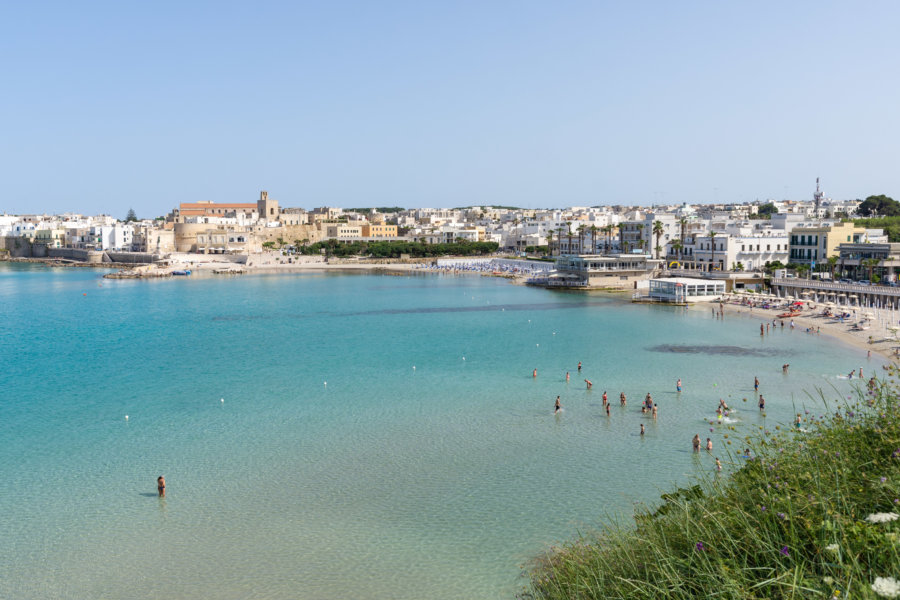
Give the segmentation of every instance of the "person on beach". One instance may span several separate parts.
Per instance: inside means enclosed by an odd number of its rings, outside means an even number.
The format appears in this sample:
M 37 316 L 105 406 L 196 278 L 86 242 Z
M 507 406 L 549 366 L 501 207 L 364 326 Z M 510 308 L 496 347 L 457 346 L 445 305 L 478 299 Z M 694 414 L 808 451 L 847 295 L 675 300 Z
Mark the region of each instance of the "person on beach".
M 164 498 L 166 495 L 165 489 L 166 487 L 164 476 L 160 475 L 157 480 L 158 496 Z
M 645 428 L 643 423 L 641 423 L 640 426 L 640 434 L 642 437 L 645 433 Z
M 676 390 L 677 392 L 681 392 L 682 390 L 682 380 L 679 378 L 677 381 L 676 386 Z
M 710 438 L 706 438 L 706 450 L 709 452 L 711 452 L 713 447 L 712 442 Z
M 536 378 L 537 376 L 537 371 L 536 367 L 533 371 L 533 378 Z
M 587 389 L 591 389 L 592 387 L 592 383 L 590 380 L 586 379 L 585 378 L 586 387 Z
M 607 398 L 607 393 L 608 392 L 604 391 L 602 396 L 603 406 L 606 406 L 608 403 Z
M 759 397 L 759 410 L 761 411 L 765 410 L 765 400 L 761 394 Z
M 577 367 L 578 372 L 581 372 L 582 368 L 582 364 L 579 360 Z
M 561 410 L 562 406 L 560 400 L 560 396 L 557 396 L 555 403 L 554 412 L 554 413 L 558 413 Z
M 758 392 L 759 384 L 759 382 L 758 377 L 754 377 L 754 390 Z
M 701 444 L 701 442 L 699 434 L 695 434 L 694 438 L 692 440 L 692 445 L 693 449 L 695 452 L 699 452 Z

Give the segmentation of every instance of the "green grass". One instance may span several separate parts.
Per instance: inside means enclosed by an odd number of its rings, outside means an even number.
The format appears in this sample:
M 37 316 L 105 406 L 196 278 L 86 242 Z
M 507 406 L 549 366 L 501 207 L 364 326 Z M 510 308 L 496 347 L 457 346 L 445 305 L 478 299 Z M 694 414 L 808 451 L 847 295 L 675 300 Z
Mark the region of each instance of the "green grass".
M 661 507 L 636 511 L 633 524 L 608 520 L 598 532 L 550 550 L 530 565 L 529 584 L 519 597 L 531 599 L 630 599 L 881 598 L 871 587 L 876 577 L 900 577 L 900 520 L 872 524 L 865 519 L 873 513 L 900 513 L 900 394 L 892 379 L 878 383 L 872 390 L 860 389 L 855 397 L 831 408 L 832 414 L 822 417 L 803 415 L 809 431 L 805 433 L 784 426 L 740 439 L 732 432 L 734 455 L 728 459 L 740 467 L 731 476 L 710 478 L 693 487 L 664 495 Z M 748 446 L 751 450 L 752 461 L 737 457 Z

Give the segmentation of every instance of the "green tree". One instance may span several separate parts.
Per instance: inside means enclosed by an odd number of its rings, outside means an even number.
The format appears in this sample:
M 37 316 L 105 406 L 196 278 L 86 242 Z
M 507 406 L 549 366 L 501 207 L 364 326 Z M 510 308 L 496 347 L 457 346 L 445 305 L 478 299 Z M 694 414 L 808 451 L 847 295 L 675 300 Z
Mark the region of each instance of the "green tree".
M 590 233 L 591 241 L 591 250 L 590 254 L 596 254 L 596 233 L 600 230 L 596 226 L 592 224 L 589 229 Z
M 880 195 L 867 197 L 859 206 L 856 213 L 862 216 L 871 216 L 875 215 L 884 216 L 896 216 L 900 215 L 900 204 L 891 198 L 882 194 Z
M 714 270 L 715 263 L 714 259 L 715 255 L 715 238 L 718 234 L 714 231 L 711 231 L 709 235 L 711 251 L 710 262 L 709 270 L 710 272 Z
M 873 276 L 874 268 L 880 264 L 882 260 L 875 258 L 869 258 L 862 261 L 863 266 L 865 266 L 867 270 L 868 274 L 868 279 L 873 282 Z
M 134 210 L 130 208 L 127 213 L 125 220 L 126 224 L 128 222 L 135 222 L 139 221 Z
M 829 271 L 831 275 L 831 280 L 834 281 L 834 274 L 835 268 L 839 260 L 837 256 L 831 256 L 827 258 L 827 263 Z
M 770 218 L 772 214 L 777 214 L 778 210 L 774 203 L 769 202 L 758 207 L 758 215 L 759 215 L 765 218 Z

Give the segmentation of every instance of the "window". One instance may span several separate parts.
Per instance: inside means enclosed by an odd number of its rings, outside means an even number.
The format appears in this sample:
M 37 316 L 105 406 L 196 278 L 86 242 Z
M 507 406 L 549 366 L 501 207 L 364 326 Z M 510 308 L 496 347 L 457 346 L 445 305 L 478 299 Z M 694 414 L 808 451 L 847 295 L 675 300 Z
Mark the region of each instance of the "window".
M 770 251 L 770 244 L 767 244 L 767 251 Z

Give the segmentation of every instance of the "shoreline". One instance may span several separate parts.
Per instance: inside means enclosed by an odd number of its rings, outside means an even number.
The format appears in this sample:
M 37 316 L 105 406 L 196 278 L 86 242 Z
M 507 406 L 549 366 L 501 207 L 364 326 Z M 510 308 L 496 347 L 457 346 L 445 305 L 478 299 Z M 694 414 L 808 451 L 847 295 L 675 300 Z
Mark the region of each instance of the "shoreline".
M 752 309 L 746 305 L 716 302 L 713 306 L 722 306 L 726 314 L 741 316 L 750 321 L 755 320 L 759 323 L 766 324 L 774 320 L 785 321 L 786 328 L 792 320 L 798 333 L 821 338 L 823 336 L 829 337 L 843 344 L 866 352 L 870 351 L 894 363 L 898 362 L 898 357 L 894 352 L 894 347 L 900 348 L 900 341 L 887 338 L 880 324 L 876 322 L 870 330 L 859 331 L 851 329 L 853 323 L 849 322 L 842 323 L 816 314 L 819 309 L 803 309 L 810 313 L 790 318 L 780 319 L 776 316 L 784 309 L 766 309 L 754 306 Z M 820 333 L 805 333 L 807 328 L 814 330 L 818 329 Z M 870 335 L 873 340 L 869 342 Z

